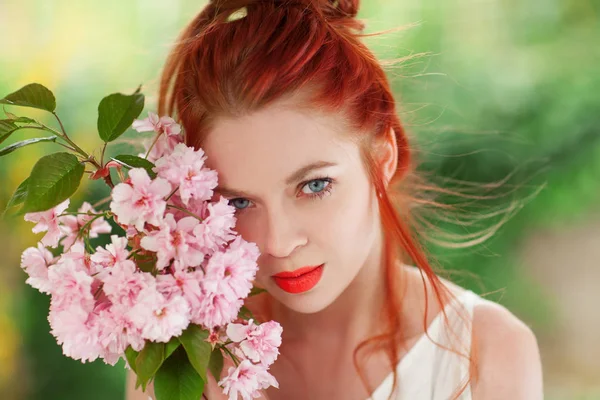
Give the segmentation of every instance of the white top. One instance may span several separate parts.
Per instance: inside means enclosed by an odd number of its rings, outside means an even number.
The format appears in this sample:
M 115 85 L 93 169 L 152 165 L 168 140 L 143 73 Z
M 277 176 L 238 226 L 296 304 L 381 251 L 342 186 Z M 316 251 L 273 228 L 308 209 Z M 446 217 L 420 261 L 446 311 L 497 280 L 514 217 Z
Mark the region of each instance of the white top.
M 467 290 L 450 303 L 446 305 L 445 309 L 448 319 L 447 325 L 441 312 L 436 316 L 427 329 L 430 337 L 438 343 L 455 351 L 446 350 L 432 342 L 424 333 L 400 361 L 396 368 L 398 375 L 396 391 L 392 399 L 403 400 L 409 399 L 430 400 L 446 400 L 451 399 L 458 389 L 463 387 L 468 380 L 470 360 L 464 355 L 470 355 L 473 308 L 476 303 L 484 300 L 473 292 Z M 389 374 L 367 400 L 387 400 L 392 392 L 393 373 Z M 459 400 L 472 400 L 470 384 L 460 396 Z M 455 307 L 456 303 L 464 305 L 462 307 Z

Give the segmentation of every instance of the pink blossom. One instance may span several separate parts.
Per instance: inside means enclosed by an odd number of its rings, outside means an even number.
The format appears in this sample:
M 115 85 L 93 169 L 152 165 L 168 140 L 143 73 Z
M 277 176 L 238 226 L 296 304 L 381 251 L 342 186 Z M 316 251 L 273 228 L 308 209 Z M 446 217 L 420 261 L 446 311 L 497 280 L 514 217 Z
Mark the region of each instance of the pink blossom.
M 156 226 L 160 225 L 166 206 L 166 202 L 163 198 L 171 192 L 171 186 L 166 180 L 159 178 L 151 180 L 144 168 L 134 168 L 129 171 L 129 183 L 118 183 L 112 190 L 112 201 L 110 204 L 111 211 L 117 216 L 119 223 L 127 225 L 134 225 L 138 231 L 142 231 L 146 222 Z
M 271 365 L 277 358 L 279 353 L 278 348 L 281 344 L 281 340 L 282 328 L 280 324 L 274 321 L 269 321 L 258 325 L 254 324 L 251 318 L 247 325 L 230 323 L 227 327 L 226 331 L 229 338 L 234 342 L 240 343 L 240 347 L 246 357 L 256 363 L 261 363 L 267 366 Z
M 135 351 L 141 351 L 144 346 L 145 342 L 141 336 L 141 333 L 127 316 L 128 308 L 121 306 L 114 306 L 109 309 L 103 310 L 99 313 L 98 320 L 99 328 L 98 339 L 103 351 L 102 357 L 106 363 L 113 365 L 122 357 L 126 349 L 130 344 Z
M 103 292 L 114 305 L 121 305 L 127 308 L 133 307 L 137 304 L 139 293 L 146 289 L 155 287 L 155 279 L 151 274 L 142 272 L 137 272 L 134 262 L 130 260 L 116 264 L 110 270 L 106 272 L 102 278 L 103 284 Z
M 201 264 L 204 259 L 205 254 L 196 245 L 196 239 L 192 233 L 194 229 L 198 224 L 198 220 L 194 217 L 189 216 L 181 219 L 176 222 L 172 214 L 166 214 L 159 230 L 150 232 L 148 235 L 142 238 L 140 243 L 142 248 L 157 253 L 157 260 L 156 267 L 160 270 L 164 269 L 174 259 L 176 269 L 181 269 L 187 267 L 195 267 Z
M 59 242 L 64 236 L 64 232 L 60 229 L 58 216 L 68 208 L 71 199 L 67 199 L 50 210 L 40 212 L 28 213 L 24 215 L 24 220 L 37 223 L 32 229 L 33 233 L 47 232 L 41 240 L 42 244 L 53 248 L 57 247 Z
M 227 200 L 221 196 L 218 202 L 208 204 L 208 215 L 205 220 L 194 229 L 194 234 L 197 238 L 201 246 L 208 251 L 214 251 L 223 246 L 229 241 L 235 238 L 235 232 L 232 230 L 236 223 L 236 219 L 234 215 L 235 209 L 229 205 Z
M 223 392 L 229 396 L 229 400 L 237 400 L 239 394 L 245 400 L 249 400 L 260 396 L 259 390 L 268 388 L 270 386 L 279 387 L 277 381 L 274 376 L 269 373 L 265 367 L 259 364 L 252 364 L 249 360 L 245 359 L 237 367 L 230 367 L 228 371 L 228 375 L 217 383 L 223 387 Z
M 145 152 L 138 155 L 144 158 L 155 139 L 156 141 L 147 158 L 149 161 L 154 162 L 166 154 L 170 154 L 178 143 L 183 143 L 183 137 L 181 134 L 181 128 L 171 117 L 165 116 L 159 118 L 157 113 L 149 112 L 147 118 L 140 120 L 135 120 L 131 127 L 139 132 L 155 131 L 159 138 L 154 137 L 144 141 Z
M 231 297 L 240 298 L 246 298 L 252 289 L 252 282 L 254 279 L 258 268 L 256 264 L 253 260 L 244 258 L 242 251 L 236 250 L 230 251 L 228 250 L 224 252 L 215 252 L 209 260 L 205 268 L 206 272 L 204 287 L 211 291 L 217 292 L 221 292 Z
M 111 243 L 107 244 L 105 248 L 98 246 L 95 253 L 91 256 L 91 261 L 100 264 L 104 267 L 111 267 L 128 260 L 129 252 L 127 249 L 127 238 L 116 235 L 111 235 Z
M 50 312 L 48 318 L 51 328 L 51 333 L 56 338 L 59 345 L 62 345 L 63 353 L 65 355 L 83 362 L 95 360 L 102 354 L 103 350 L 98 340 L 97 326 L 89 322 L 89 312 L 87 308 L 80 303 L 74 302 L 65 307 L 59 307 L 51 306 Z
M 156 161 L 156 166 L 153 170 L 158 174 L 158 176 L 167 180 L 175 187 L 179 186 L 179 192 L 181 199 L 186 206 L 191 198 L 199 200 L 209 200 L 213 194 L 213 190 L 217 185 L 217 172 L 204 167 L 204 161 L 206 158 L 202 149 L 195 150 L 193 147 L 188 147 L 183 142 L 176 145 L 172 153 L 164 156 Z
M 86 271 L 86 266 L 82 263 L 70 258 L 61 257 L 58 263 L 48 270 L 48 276 L 51 287 L 51 291 L 52 297 L 51 302 L 51 306 L 56 309 L 61 309 L 66 308 L 73 304 L 79 304 L 85 311 L 92 312 L 95 301 L 92 292 L 92 284 L 94 280 Z
M 66 235 L 62 242 L 63 247 L 66 249 L 72 246 L 76 239 L 79 232 L 83 226 L 95 217 L 94 215 L 90 215 L 78 214 L 77 216 L 73 215 L 66 215 L 59 218 L 62 230 Z M 102 216 L 96 219 L 88 226 L 89 232 L 88 234 L 90 238 L 97 238 L 99 234 L 106 233 L 111 233 L 112 227 Z M 87 213 L 98 214 L 98 213 L 89 202 L 84 202 L 77 212 L 80 213 Z M 83 237 L 79 237 L 79 241 L 83 241 Z
M 193 315 L 198 309 L 203 296 L 201 288 L 201 282 L 203 278 L 203 272 L 200 270 L 191 271 L 181 270 L 176 270 L 171 274 L 160 275 L 156 276 L 157 288 L 159 292 L 168 298 L 175 296 L 183 297 L 187 302 L 190 307 L 190 313 Z
M 237 316 L 243 304 L 241 299 L 232 298 L 218 292 L 206 291 L 205 292 L 201 300 L 200 305 L 191 316 L 191 322 L 205 326 L 210 329 L 214 328 L 218 326 L 222 326 L 234 320 Z
M 68 259 L 75 261 L 78 266 L 84 271 L 90 275 L 94 275 L 97 274 L 103 270 L 102 265 L 96 263 L 91 260 L 90 254 L 85 251 L 84 243 L 80 242 L 75 242 L 69 249 L 60 256 L 60 261 Z
M 51 285 L 48 279 L 48 268 L 56 263 L 59 257 L 54 257 L 50 251 L 39 241 L 37 247 L 29 247 L 21 254 L 21 267 L 29 276 L 26 281 L 26 283 L 43 293 L 50 294 Z
M 169 205 L 172 205 L 186 210 L 203 220 L 208 216 L 208 205 L 207 201 L 197 200 L 191 197 L 187 205 L 183 203 L 178 193 L 176 191 L 171 197 L 168 202 Z M 180 219 L 185 217 L 190 216 L 190 214 L 180 210 L 180 209 L 169 207 L 165 213 L 172 213 L 176 221 L 180 220 Z
M 168 299 L 160 293 L 153 287 L 141 291 L 136 304 L 129 313 L 130 318 L 137 328 L 141 330 L 143 338 L 157 342 L 168 342 L 173 336 L 178 337 L 189 324 L 190 320 L 190 309 L 188 303 L 181 297 L 172 297 Z

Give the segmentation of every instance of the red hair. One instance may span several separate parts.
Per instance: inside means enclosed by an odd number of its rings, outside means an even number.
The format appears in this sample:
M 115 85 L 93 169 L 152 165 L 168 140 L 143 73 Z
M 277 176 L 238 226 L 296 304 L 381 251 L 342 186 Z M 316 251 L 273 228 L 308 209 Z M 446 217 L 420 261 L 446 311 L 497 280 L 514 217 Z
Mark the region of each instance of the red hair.
M 421 270 L 427 308 L 427 280 L 442 310 L 452 296 L 434 271 L 432 264 L 418 240 L 411 215 L 401 215 L 397 210 L 410 208 L 398 206 L 410 203 L 411 198 L 406 191 L 392 191 L 393 186 L 404 184 L 415 177 L 415 166 L 406 133 L 396 112 L 396 103 L 384 70 L 373 54 L 361 41 L 364 24 L 356 18 L 360 0 L 213 0 L 184 29 L 168 58 L 162 74 L 158 103 L 159 115 L 171 115 L 184 127 L 187 145 L 201 147 L 203 138 L 217 118 L 251 113 L 281 99 L 298 96 L 297 105 L 327 112 L 342 112 L 349 132 L 353 132 L 361 139 L 364 162 L 377 193 L 384 235 L 384 257 L 386 280 L 385 334 L 367 339 L 354 350 L 354 364 L 370 394 L 371 390 L 359 366 L 358 353 L 363 349 L 385 349 L 393 366 L 398 363 L 398 352 L 403 339 L 399 337 L 402 298 L 397 283 L 402 272 L 396 261 L 410 261 Z M 385 139 L 392 128 L 395 135 L 398 153 L 397 169 L 389 186 L 385 185 L 380 169 L 372 153 L 375 143 Z M 456 398 L 468 386 L 468 380 L 457 392 Z M 427 332 L 427 311 L 422 322 Z M 394 384 L 398 378 L 394 367 Z

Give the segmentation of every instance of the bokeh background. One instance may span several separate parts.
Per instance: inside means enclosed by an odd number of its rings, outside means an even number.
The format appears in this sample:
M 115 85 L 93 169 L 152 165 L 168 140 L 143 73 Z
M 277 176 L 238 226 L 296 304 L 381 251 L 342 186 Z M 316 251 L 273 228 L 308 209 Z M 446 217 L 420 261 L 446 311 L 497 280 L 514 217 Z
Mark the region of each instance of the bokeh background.
M 600 4 L 593 0 L 371 0 L 363 2 L 360 16 L 367 21 L 367 32 L 403 27 L 407 28 L 366 41 L 381 59 L 405 59 L 388 72 L 399 99 L 399 110 L 422 161 L 421 170 L 438 184 L 488 196 L 485 200 L 467 203 L 455 217 L 427 221 L 434 227 L 429 249 L 458 282 L 501 303 L 532 327 L 541 347 L 547 399 L 600 399 L 600 132 Z M 39 0 L 0 0 L 0 98 L 33 81 L 53 89 L 58 101 L 57 112 L 78 144 L 89 151 L 101 148 L 96 131 L 97 106 L 101 98 L 113 92 L 132 93 L 140 83 L 146 96 L 146 110 L 155 110 L 156 79 L 175 35 L 203 7 L 203 1 L 179 0 L 95 1 Z M 29 224 L 19 219 L 0 220 L 0 399 L 9 400 L 123 399 L 124 393 L 124 365 L 112 368 L 100 362 L 85 364 L 65 358 L 49 333 L 46 296 L 23 284 L 26 277 L 18 265 L 21 251 L 37 242 Z M 0 207 L 4 205 L 40 156 L 62 149 L 57 145 L 44 142 L 0 158 Z M 72 203 L 104 197 L 107 190 L 97 183 L 84 185 Z M 54 124 L 43 112 L 8 106 L 6 110 Z M 36 131 L 19 131 L 2 145 L 35 136 Z M 470 243 L 449 248 L 441 242 Z

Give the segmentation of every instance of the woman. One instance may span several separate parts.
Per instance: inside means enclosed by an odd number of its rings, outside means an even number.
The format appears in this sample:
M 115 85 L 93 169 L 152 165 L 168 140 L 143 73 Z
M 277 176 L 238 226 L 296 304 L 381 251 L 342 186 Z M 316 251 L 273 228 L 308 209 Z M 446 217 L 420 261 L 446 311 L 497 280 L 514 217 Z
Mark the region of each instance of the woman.
M 173 115 L 184 127 L 187 144 L 204 148 L 208 166 L 219 172 L 218 190 L 237 210 L 237 231 L 261 250 L 256 284 L 268 292 L 253 298 L 249 306 L 255 314 L 278 321 L 283 327 L 283 342 L 279 357 L 270 370 L 279 382 L 279 388 L 269 388 L 263 396 L 270 399 L 542 399 L 541 364 L 536 339 L 528 327 L 505 309 L 437 276 L 413 231 L 410 212 L 411 194 L 408 185 L 415 169 L 406 135 L 395 111 L 395 102 L 383 69 L 359 38 L 364 25 L 356 18 L 359 0 L 214 0 L 185 28 L 163 71 L 159 100 L 159 114 Z M 131 374 L 128 379 L 128 400 L 149 398 L 134 388 Z M 213 379 L 205 392 L 209 399 L 224 398 Z

